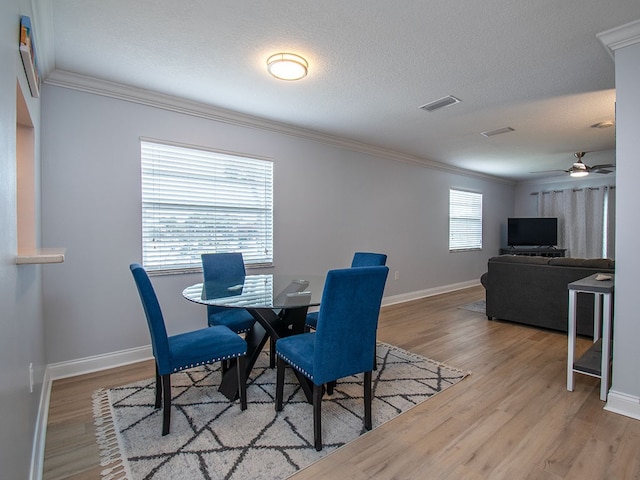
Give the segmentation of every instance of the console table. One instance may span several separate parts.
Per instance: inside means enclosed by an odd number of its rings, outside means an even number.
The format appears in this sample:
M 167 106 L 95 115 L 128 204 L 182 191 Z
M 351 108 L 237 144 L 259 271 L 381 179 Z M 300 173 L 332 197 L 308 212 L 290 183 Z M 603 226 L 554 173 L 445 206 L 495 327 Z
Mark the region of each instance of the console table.
M 614 274 L 594 274 L 583 279 L 568 283 L 569 296 L 568 325 L 568 352 L 567 375 L 567 391 L 574 391 L 574 374 L 578 373 L 600 378 L 601 383 L 600 394 L 600 399 L 606 401 L 609 387 L 611 363 L 611 336 L 613 301 L 614 285 Z M 594 330 L 593 345 L 579 359 L 575 359 L 576 331 L 576 306 L 578 293 L 594 293 Z M 597 280 L 598 275 L 605 275 L 611 279 Z M 602 320 L 602 338 L 600 338 L 600 324 Z
M 500 248 L 500 255 L 515 255 L 532 256 L 555 257 L 564 257 L 567 249 L 550 248 L 546 248 L 539 247 L 535 248 Z

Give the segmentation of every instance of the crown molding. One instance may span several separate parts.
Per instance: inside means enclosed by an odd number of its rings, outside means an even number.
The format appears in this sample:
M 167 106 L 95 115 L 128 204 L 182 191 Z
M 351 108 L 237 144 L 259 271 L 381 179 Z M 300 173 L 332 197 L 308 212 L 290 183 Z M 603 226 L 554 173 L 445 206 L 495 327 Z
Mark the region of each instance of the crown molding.
M 596 35 L 612 58 L 614 58 L 615 51 L 620 48 L 640 43 L 640 19 L 600 33 Z
M 56 69 L 44 80 L 45 84 L 94 94 L 202 118 L 222 123 L 263 130 L 306 139 L 386 159 L 447 172 L 501 183 L 514 184 L 511 180 L 484 174 L 401 153 L 367 144 L 298 127 L 236 112 L 160 93 Z

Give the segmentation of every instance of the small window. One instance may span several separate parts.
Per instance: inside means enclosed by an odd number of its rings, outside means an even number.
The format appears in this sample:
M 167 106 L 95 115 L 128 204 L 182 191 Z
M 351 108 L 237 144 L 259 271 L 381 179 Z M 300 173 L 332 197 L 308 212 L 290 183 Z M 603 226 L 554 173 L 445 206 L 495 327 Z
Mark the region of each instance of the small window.
M 201 253 L 218 252 L 242 252 L 246 266 L 272 265 L 273 258 L 273 162 L 265 160 L 200 149 L 142 140 L 141 146 L 142 188 L 142 242 L 144 267 L 152 271 L 170 271 L 174 273 L 201 270 Z
M 449 206 L 449 251 L 478 250 L 482 249 L 482 194 L 464 191 L 450 189 Z

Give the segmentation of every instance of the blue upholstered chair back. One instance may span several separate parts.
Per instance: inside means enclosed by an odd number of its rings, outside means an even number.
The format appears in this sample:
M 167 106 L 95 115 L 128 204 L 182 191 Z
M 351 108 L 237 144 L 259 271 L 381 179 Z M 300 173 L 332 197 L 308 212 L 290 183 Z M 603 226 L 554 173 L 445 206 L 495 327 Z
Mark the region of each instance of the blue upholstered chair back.
M 355 252 L 352 260 L 351 267 L 379 266 L 383 266 L 386 264 L 387 256 L 386 254 L 367 252 Z
M 313 375 L 315 384 L 322 384 L 358 373 L 372 370 L 379 313 L 388 271 L 387 266 L 372 266 L 335 270 L 329 271 L 326 279 L 315 337 Z
M 243 284 L 246 271 L 242 253 L 238 252 L 232 253 L 209 253 L 201 255 L 205 285 L 205 291 L 207 287 L 207 282 L 211 282 L 220 285 L 232 286 L 234 285 Z M 227 310 L 223 307 L 207 306 L 207 316 Z M 216 293 L 212 291 L 206 293 L 209 298 L 214 298 Z M 224 289 L 227 293 L 223 296 L 228 296 L 228 290 Z
M 167 333 L 160 305 L 148 275 L 142 266 L 138 264 L 131 264 L 130 269 L 132 273 L 143 305 L 150 333 L 153 352 L 155 358 L 160 372 L 166 373 L 170 371 L 169 346 Z

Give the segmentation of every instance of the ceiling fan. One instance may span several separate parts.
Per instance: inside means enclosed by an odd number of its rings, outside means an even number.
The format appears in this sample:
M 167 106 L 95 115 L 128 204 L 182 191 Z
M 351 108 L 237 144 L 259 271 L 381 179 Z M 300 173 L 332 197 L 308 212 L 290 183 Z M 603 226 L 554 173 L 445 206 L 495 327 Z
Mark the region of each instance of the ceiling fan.
M 573 154 L 577 159 L 568 170 L 552 170 L 533 172 L 530 173 L 534 173 L 562 172 L 569 173 L 573 177 L 581 177 L 589 175 L 589 173 L 596 173 L 607 174 L 612 172 L 611 168 L 615 168 L 615 164 L 605 164 L 590 166 L 583 163 L 582 159 L 587 152 L 577 152 Z

